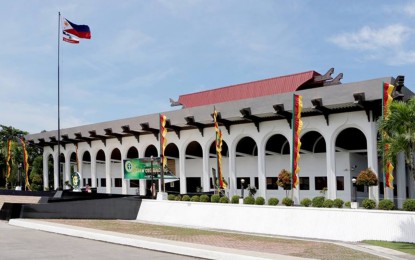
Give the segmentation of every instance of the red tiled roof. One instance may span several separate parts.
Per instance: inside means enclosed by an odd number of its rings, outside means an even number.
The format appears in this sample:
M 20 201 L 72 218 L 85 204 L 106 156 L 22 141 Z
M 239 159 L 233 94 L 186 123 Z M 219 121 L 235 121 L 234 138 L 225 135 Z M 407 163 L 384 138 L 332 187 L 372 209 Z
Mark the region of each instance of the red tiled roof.
M 212 104 L 232 101 L 257 97 L 277 94 L 293 92 L 305 83 L 311 80 L 316 76 L 321 75 L 314 71 L 309 71 L 300 73 L 267 79 L 251 82 L 228 86 L 220 88 L 199 92 L 182 95 L 179 98 L 178 102 L 182 104 L 184 108 L 188 108 L 193 107 Z

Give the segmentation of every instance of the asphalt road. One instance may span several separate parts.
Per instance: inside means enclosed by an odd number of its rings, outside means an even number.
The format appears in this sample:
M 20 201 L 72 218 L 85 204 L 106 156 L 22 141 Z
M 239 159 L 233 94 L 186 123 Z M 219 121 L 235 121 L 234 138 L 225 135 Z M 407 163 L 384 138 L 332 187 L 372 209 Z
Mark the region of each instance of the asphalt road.
M 175 260 L 198 259 L 190 257 L 166 253 L 131 247 L 84 239 L 72 237 L 51 233 L 29 229 L 22 228 L 9 225 L 6 221 L 0 221 L 0 259 L 4 260 L 15 259 L 72 259 L 80 259 L 84 260 L 95 259 L 121 259 L 126 260 L 130 259 Z

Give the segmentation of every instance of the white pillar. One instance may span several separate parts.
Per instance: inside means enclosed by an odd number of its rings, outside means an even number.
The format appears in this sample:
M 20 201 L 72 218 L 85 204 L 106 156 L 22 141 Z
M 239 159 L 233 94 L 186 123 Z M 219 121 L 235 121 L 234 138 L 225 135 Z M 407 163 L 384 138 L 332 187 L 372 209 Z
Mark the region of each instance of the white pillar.
M 398 154 L 397 158 L 397 162 L 395 174 L 394 178 L 395 178 L 397 186 L 397 205 L 395 205 L 399 208 L 402 208 L 404 200 L 406 199 L 406 181 L 405 160 L 405 156 L 403 152 L 402 152 Z
M 236 169 L 235 165 L 236 161 L 236 156 L 235 151 L 236 147 L 229 147 L 229 190 L 229 197 L 232 197 L 233 195 L 237 195 L 236 175 Z
M 44 190 L 49 190 L 49 185 L 48 166 L 48 161 L 49 157 L 47 155 L 46 157 L 44 152 L 43 157 L 43 184 Z
M 91 178 L 92 183 L 91 183 L 94 188 L 98 187 L 97 179 L 96 174 L 96 155 L 92 156 L 92 153 L 91 156 Z
M 55 154 L 54 161 L 54 188 L 56 191 L 59 187 L 59 183 L 60 167 L 58 158 L 59 154 L 55 153 L 58 155 L 56 156 Z
M 257 156 L 258 162 L 258 179 L 259 185 L 258 183 L 259 196 L 261 196 L 266 199 L 266 180 L 265 161 L 265 157 L 266 159 L 265 152 L 265 144 L 262 142 L 260 142 L 258 148 L 258 158 Z
M 183 194 L 187 193 L 186 180 L 186 167 L 185 163 L 186 159 L 185 148 L 180 150 L 179 161 L 180 180 L 180 193 Z
M 208 192 L 210 189 L 210 179 L 209 160 L 209 148 L 205 148 L 205 149 L 203 152 L 203 167 L 202 182 L 203 190 L 204 192 Z
M 109 152 L 108 151 L 105 155 L 105 167 L 106 185 L 106 193 L 111 193 L 111 159 L 111 153 Z
M 367 142 L 367 150 L 368 168 L 371 168 L 379 178 L 378 163 L 377 142 L 377 133 L 376 122 L 371 122 L 369 123 L 370 131 L 368 136 L 366 136 Z M 379 186 L 369 186 L 369 198 L 376 201 L 377 204 L 379 201 Z M 373 115 L 372 113 L 372 117 L 373 119 Z
M 336 170 L 335 155 L 335 143 L 336 139 L 331 135 L 330 137 L 326 138 L 326 156 L 327 178 L 327 198 L 330 199 L 336 199 L 336 193 L 337 189 L 336 184 L 336 175 L 335 168 Z
M 65 156 L 64 172 L 63 177 L 64 175 L 62 182 L 62 187 L 66 187 L 65 182 L 68 181 L 69 181 L 70 177 L 70 156 Z M 79 181 L 80 183 L 80 188 L 82 184 L 82 176 Z

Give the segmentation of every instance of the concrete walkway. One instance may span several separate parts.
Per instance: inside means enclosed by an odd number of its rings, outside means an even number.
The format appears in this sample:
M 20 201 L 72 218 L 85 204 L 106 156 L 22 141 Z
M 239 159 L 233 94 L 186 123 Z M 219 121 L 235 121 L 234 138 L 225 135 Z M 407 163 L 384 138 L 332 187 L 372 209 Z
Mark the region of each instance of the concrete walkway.
M 229 259 L 233 260 L 238 259 L 244 260 L 259 259 L 307 259 L 303 258 L 283 255 L 235 249 L 175 241 L 127 234 L 86 228 L 67 225 L 32 219 L 12 219 L 8 222 L 11 225 L 39 230 L 77 237 L 118 244 L 171 253 L 207 259 Z M 358 243 L 334 243 L 336 244 L 384 258 L 396 260 L 403 259 L 415 259 L 414 256 L 390 249 Z

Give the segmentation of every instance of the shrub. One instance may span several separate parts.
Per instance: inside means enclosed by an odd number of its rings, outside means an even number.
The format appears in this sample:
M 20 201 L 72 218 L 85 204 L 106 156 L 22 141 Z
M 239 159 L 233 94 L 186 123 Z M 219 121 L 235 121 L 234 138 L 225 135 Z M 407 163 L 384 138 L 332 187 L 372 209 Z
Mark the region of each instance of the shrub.
M 415 199 L 406 199 L 403 204 L 403 210 L 408 211 L 415 211 Z
M 282 169 L 278 176 L 277 185 L 281 187 L 285 190 L 290 190 L 291 188 L 291 173 L 288 171 L 284 169 Z
M 265 203 L 265 199 L 262 197 L 260 196 L 255 199 L 255 204 L 258 205 L 264 205 Z
M 379 202 L 378 208 L 382 210 L 393 210 L 395 207 L 394 203 L 393 202 L 393 201 L 386 199 L 384 199 Z
M 327 200 L 324 200 L 323 205 L 324 208 L 332 208 L 334 204 L 333 200 L 329 199 L 325 199 Z
M 200 196 L 200 202 L 209 202 L 209 196 L 204 194 Z
M 168 200 L 175 200 L 175 195 L 173 194 L 169 194 L 168 196 Z
M 220 203 L 229 203 L 229 198 L 225 196 L 224 197 L 220 197 L 219 202 Z
M 308 198 L 303 198 L 305 199 L 301 200 L 300 204 L 303 206 L 308 207 L 311 205 L 312 201 Z
M 195 195 L 191 197 L 191 201 L 194 202 L 200 202 L 200 197 L 197 195 Z
M 278 198 L 270 198 L 268 201 L 268 205 L 270 205 L 274 206 L 278 205 L 279 201 Z
M 345 202 L 344 206 L 347 208 L 351 208 L 351 203 L 352 202 L 348 201 L 346 202 Z
M 215 195 L 212 195 L 210 201 L 214 203 L 218 203 L 220 199 L 220 195 L 217 194 L 213 194 Z
M 325 198 L 324 196 L 317 196 L 319 197 L 314 197 L 312 200 L 312 206 L 315 207 L 319 207 L 317 208 L 323 207 L 323 205 Z
M 345 202 L 341 199 L 338 198 L 333 201 L 333 206 L 337 208 L 342 208 L 344 203 Z
M 182 201 L 190 201 L 190 196 L 189 195 L 185 195 L 182 197 Z
M 240 203 L 239 202 L 240 196 L 236 195 L 234 195 L 233 197 L 232 195 L 231 202 L 231 203 L 236 204 Z
M 370 199 L 364 199 L 362 202 L 362 206 L 366 209 L 372 209 L 376 207 L 376 202 L 374 200 Z
M 244 204 L 251 204 L 251 205 L 255 204 L 255 198 L 251 196 L 248 196 L 244 198 Z
M 181 201 L 181 195 L 176 195 L 175 197 L 175 201 Z
M 288 197 L 285 197 L 284 199 L 283 197 L 282 204 L 288 206 L 292 206 L 294 203 L 292 199 Z
M 359 185 L 370 186 L 374 186 L 378 184 L 378 179 L 376 175 L 373 171 L 372 169 L 368 168 L 369 169 L 362 170 L 357 177 L 357 179 L 356 184 Z

